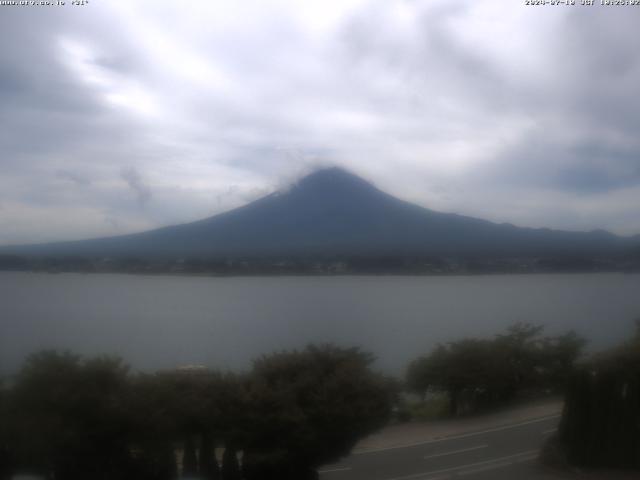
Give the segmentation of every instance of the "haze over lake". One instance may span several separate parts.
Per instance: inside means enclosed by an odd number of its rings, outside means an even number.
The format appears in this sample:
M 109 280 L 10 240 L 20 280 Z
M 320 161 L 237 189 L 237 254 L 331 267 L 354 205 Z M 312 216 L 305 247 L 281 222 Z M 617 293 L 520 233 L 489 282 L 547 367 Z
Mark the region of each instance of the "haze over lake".
M 549 334 L 573 328 L 588 338 L 591 350 L 619 342 L 632 331 L 632 320 L 640 316 L 640 274 L 586 274 L 456 276 L 234 277 L 142 276 L 118 274 L 52 274 L 0 272 L 0 374 L 15 372 L 27 354 L 43 348 L 69 349 L 84 354 L 119 354 L 136 369 L 149 370 L 170 368 L 187 364 L 202 364 L 218 368 L 241 369 L 250 365 L 251 358 L 277 350 L 301 347 L 310 342 L 333 342 L 344 346 L 357 345 L 379 357 L 376 366 L 388 373 L 401 374 L 409 361 L 437 344 L 465 336 L 494 335 L 516 320 L 545 324 Z

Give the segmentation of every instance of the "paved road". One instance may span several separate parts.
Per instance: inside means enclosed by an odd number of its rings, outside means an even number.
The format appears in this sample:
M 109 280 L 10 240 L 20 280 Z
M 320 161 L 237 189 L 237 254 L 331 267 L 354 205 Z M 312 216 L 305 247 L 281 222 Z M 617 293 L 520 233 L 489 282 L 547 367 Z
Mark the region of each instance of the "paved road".
M 533 480 L 555 478 L 540 468 L 536 461 L 541 447 L 547 437 L 555 431 L 559 418 L 558 414 L 541 418 L 436 440 L 431 440 L 403 447 L 386 448 L 352 455 L 340 463 L 324 467 L 320 471 L 321 480 L 442 480 L 454 478 L 467 478 L 471 480 L 493 480 L 504 479 Z

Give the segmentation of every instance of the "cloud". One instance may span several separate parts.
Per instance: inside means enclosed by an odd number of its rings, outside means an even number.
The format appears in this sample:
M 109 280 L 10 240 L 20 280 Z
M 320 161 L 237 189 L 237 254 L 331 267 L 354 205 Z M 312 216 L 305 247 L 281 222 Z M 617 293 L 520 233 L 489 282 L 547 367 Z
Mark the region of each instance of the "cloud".
M 54 240 L 120 233 L 193 220 L 237 206 L 283 186 L 318 165 L 344 165 L 397 196 L 434 208 L 525 225 L 576 229 L 598 227 L 625 233 L 640 232 L 640 217 L 620 201 L 639 203 L 640 145 L 636 132 L 640 117 L 640 97 L 634 94 L 640 79 L 640 34 L 628 9 L 596 6 L 559 9 L 533 8 L 491 0 L 457 3 L 440 0 L 250 1 L 244 2 L 192 1 L 188 7 L 166 0 L 131 2 L 96 2 L 83 9 L 4 8 L 0 20 L 0 40 L 20 47 L 0 50 L 0 189 L 5 207 L 0 217 L 0 232 L 11 226 L 11 241 Z M 56 215 L 79 203 L 91 213 L 60 229 Z M 123 193 L 124 185 L 135 194 L 135 205 Z M 26 227 L 30 220 L 40 225 L 40 233 Z M 99 227 L 87 218 L 106 219 Z M 16 224 L 16 211 L 26 218 Z
M 70 171 L 62 169 L 60 169 L 56 172 L 56 176 L 61 179 L 69 181 L 78 186 L 83 187 L 91 185 L 91 180 L 82 175 L 75 172 Z
M 135 167 L 126 167 L 121 170 L 120 177 L 126 182 L 129 187 L 135 194 L 138 202 L 140 206 L 144 206 L 152 197 L 152 193 L 150 189 L 143 181 L 139 173 Z

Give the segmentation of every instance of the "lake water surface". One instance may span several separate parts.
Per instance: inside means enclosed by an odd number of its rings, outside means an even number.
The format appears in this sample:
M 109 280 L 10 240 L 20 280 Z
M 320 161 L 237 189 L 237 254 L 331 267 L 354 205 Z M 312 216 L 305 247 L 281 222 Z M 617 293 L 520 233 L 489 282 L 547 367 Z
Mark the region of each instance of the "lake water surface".
M 602 348 L 626 338 L 633 330 L 632 319 L 640 317 L 640 274 L 450 276 L 244 277 L 141 276 L 118 274 L 45 274 L 0 272 L 0 374 L 14 372 L 28 353 L 45 348 L 69 349 L 84 354 L 119 354 L 136 369 L 149 370 L 169 368 L 187 364 L 202 364 L 214 367 L 236 369 L 248 367 L 252 358 L 275 350 L 302 347 L 310 342 L 332 342 L 345 346 L 359 346 L 378 356 L 377 366 L 388 373 L 401 374 L 409 360 L 429 350 L 434 344 L 463 337 L 493 335 L 517 320 L 545 324 L 549 334 L 574 329 L 589 339 L 591 348 Z

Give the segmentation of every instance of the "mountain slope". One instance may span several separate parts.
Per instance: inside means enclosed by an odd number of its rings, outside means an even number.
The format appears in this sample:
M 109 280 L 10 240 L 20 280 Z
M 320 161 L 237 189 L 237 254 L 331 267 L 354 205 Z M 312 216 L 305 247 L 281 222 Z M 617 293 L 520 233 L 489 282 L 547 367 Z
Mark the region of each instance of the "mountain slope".
M 386 255 L 531 255 L 581 253 L 588 254 L 613 253 L 638 240 L 621 238 L 604 231 L 584 232 L 569 232 L 544 229 L 519 228 L 508 224 L 497 224 L 474 218 L 437 212 L 402 201 L 381 191 L 362 179 L 339 168 L 331 168 L 318 171 L 302 179 L 288 191 L 269 195 L 247 205 L 200 221 L 130 235 L 90 240 L 3 248 L 5 252 L 40 255 L 131 256 L 240 256 L 373 254 Z

